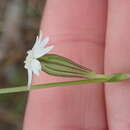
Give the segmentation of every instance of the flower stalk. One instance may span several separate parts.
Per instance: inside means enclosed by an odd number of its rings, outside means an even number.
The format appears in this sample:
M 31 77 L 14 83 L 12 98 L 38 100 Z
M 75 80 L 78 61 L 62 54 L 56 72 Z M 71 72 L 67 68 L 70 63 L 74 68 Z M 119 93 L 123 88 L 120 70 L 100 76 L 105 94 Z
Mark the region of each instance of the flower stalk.
M 60 87 L 74 85 L 80 85 L 92 83 L 100 83 L 109 82 L 107 83 L 112 82 L 118 82 L 123 80 L 127 80 L 130 79 L 130 75 L 129 74 L 121 73 L 123 74 L 119 73 L 120 74 L 116 73 L 118 74 L 105 75 L 101 74 L 103 75 L 99 75 L 98 73 L 97 78 L 93 79 L 81 80 L 70 81 L 62 82 L 58 82 L 45 84 L 33 85 L 31 86 L 30 90 L 34 90 L 44 88 Z M 14 93 L 19 92 L 25 92 L 29 91 L 27 87 L 28 86 L 18 86 L 20 87 L 4 88 L 0 89 L 0 94 Z

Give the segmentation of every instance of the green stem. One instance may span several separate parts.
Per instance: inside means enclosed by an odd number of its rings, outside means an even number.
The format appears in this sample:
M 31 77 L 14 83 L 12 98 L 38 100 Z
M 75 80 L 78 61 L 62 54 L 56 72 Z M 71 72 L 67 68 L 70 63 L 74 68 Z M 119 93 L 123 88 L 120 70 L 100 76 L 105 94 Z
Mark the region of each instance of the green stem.
M 79 85 L 83 84 L 94 83 L 104 82 L 107 80 L 101 79 L 93 79 L 91 80 L 81 80 L 73 81 L 59 82 L 51 83 L 36 85 L 32 85 L 30 89 L 31 90 L 43 88 L 46 88 L 59 87 L 71 85 Z M 12 93 L 21 92 L 29 91 L 27 86 L 18 86 L 20 87 L 5 88 L 0 89 L 0 94 Z
M 106 75 L 100 74 L 96 74 L 95 78 L 94 76 L 93 79 L 82 80 L 68 81 L 62 82 L 48 83 L 46 84 L 32 85 L 30 89 L 31 90 L 37 89 L 44 88 L 59 87 L 71 85 L 78 85 L 91 83 L 95 83 L 110 82 L 116 82 L 124 80 L 126 80 L 130 79 L 130 75 L 129 74 L 117 73 L 116 74 Z M 10 93 L 21 92 L 29 91 L 27 86 L 18 86 L 20 87 L 4 88 L 0 89 L 0 94 Z

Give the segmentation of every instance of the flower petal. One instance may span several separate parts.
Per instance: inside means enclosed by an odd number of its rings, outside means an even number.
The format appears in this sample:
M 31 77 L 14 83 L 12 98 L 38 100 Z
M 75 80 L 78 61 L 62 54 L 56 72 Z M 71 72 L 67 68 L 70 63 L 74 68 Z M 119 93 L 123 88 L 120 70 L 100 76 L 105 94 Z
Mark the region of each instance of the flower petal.
M 29 68 L 28 71 L 28 88 L 32 87 L 31 86 L 32 78 L 32 72 Z
M 41 44 L 44 48 L 46 46 L 50 39 L 49 37 L 45 37 L 41 42 Z
M 42 53 L 42 51 L 47 44 L 49 40 L 49 37 L 46 37 L 44 40 L 40 41 L 34 45 L 33 49 L 32 47 L 34 57 L 37 58 L 38 56 L 37 55 L 38 51 L 40 53 Z
M 32 49 L 33 49 L 36 48 L 34 49 L 38 48 L 39 44 L 39 37 L 37 35 L 35 43 Z
M 41 30 L 40 31 L 39 37 L 38 35 L 35 42 L 35 43 L 33 47 L 33 48 L 37 49 L 35 48 L 40 48 L 45 46 L 48 42 L 49 41 L 49 37 L 45 37 L 43 40 L 43 34 Z
M 40 42 L 43 38 L 43 34 L 41 30 L 40 29 L 39 36 L 39 37 Z
M 49 52 L 49 51 L 53 49 L 54 46 L 50 46 L 46 48 L 40 48 L 39 50 L 35 50 L 34 55 L 35 58 L 38 58 L 44 55 Z
M 54 48 L 54 45 L 52 45 L 46 48 L 44 48 L 44 52 L 43 55 L 44 55 L 50 51 Z
M 35 59 L 34 59 L 31 64 L 31 66 L 33 73 L 37 75 L 38 76 L 39 75 L 39 71 L 41 71 L 41 65 L 39 61 Z

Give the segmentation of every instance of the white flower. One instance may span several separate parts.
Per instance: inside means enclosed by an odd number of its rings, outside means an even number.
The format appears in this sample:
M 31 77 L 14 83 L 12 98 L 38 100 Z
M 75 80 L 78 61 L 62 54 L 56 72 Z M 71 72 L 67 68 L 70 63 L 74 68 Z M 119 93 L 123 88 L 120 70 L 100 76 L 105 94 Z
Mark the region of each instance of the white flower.
M 24 68 L 25 67 L 27 69 L 28 73 L 28 87 L 30 88 L 32 80 L 32 75 L 33 73 L 38 76 L 40 71 L 41 71 L 41 65 L 39 61 L 36 59 L 44 55 L 50 51 L 54 47 L 53 45 L 45 48 L 45 47 L 47 44 L 49 40 L 49 37 L 47 37 L 43 39 L 42 37 L 42 33 L 40 31 L 40 36 L 38 37 L 37 35 L 36 41 L 32 49 L 28 51 L 27 52 L 28 55 L 27 56 L 24 62 L 25 64 Z

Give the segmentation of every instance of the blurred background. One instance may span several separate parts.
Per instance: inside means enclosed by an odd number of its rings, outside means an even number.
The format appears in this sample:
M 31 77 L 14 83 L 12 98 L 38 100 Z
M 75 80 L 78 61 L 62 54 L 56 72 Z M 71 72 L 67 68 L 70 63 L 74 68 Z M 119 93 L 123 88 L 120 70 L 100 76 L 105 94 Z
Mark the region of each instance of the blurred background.
M 17 86 L 24 85 L 27 83 L 27 74 L 25 68 L 24 70 L 24 65 L 23 61 L 24 61 L 26 55 L 26 51 L 32 47 L 35 41 L 36 36 L 39 31 L 40 22 L 43 9 L 45 4 L 45 0 L 0 0 L 0 88 L 13 87 Z M 0 95 L 0 130 L 22 130 L 23 119 L 27 100 L 28 93 L 22 92 L 23 93 L 6 94 Z

